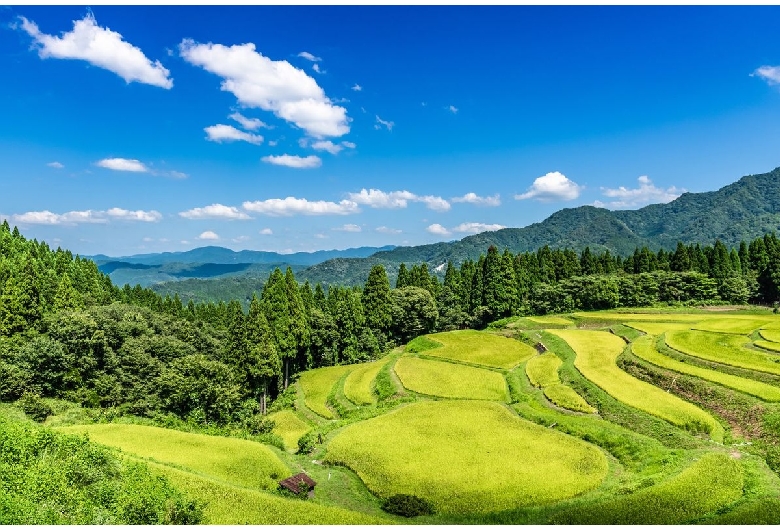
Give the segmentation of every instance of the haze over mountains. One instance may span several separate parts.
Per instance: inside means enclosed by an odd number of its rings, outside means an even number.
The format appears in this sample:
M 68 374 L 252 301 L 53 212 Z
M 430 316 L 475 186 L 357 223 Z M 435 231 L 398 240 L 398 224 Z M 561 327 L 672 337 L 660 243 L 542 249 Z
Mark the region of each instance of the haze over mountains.
M 432 272 L 443 274 L 443 265 L 450 261 L 457 265 L 468 259 L 477 259 L 491 244 L 514 253 L 537 250 L 547 244 L 552 248 L 569 248 L 579 251 L 588 246 L 594 250 L 627 255 L 643 245 L 655 251 L 661 248 L 673 249 L 677 242 L 711 244 L 718 238 L 729 247 L 736 247 L 742 241 L 780 230 L 780 167 L 768 173 L 745 176 L 734 183 L 712 192 L 686 193 L 666 204 L 654 204 L 635 210 L 611 210 L 590 206 L 562 209 L 541 222 L 521 228 L 509 228 L 472 235 L 456 241 L 408 247 L 383 248 L 369 254 L 370 249 L 354 249 L 356 254 L 363 252 L 363 256 L 349 256 L 345 254 L 305 267 L 306 256 L 282 255 L 283 261 L 297 264 L 296 277 L 311 283 L 357 285 L 365 282 L 371 267 L 376 264 L 383 264 L 393 282 L 400 264 L 427 263 Z M 223 280 L 189 280 L 185 283 L 166 283 L 154 287 L 160 294 L 177 292 L 186 296 L 196 294 L 205 289 L 213 293 L 224 289 L 213 283 Z M 243 275 L 230 278 L 230 292 L 250 292 L 260 287 L 268 274 L 245 270 Z M 207 248 L 186 252 L 200 257 L 208 255 Z M 220 255 L 220 251 L 212 250 L 214 256 Z M 248 290 L 242 288 L 242 282 L 246 283 Z

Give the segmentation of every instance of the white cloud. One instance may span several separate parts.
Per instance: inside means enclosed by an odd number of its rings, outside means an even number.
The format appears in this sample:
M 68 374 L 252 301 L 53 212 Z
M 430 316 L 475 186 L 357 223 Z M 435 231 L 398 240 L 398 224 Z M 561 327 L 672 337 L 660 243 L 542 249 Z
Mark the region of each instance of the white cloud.
M 642 206 L 653 203 L 666 203 L 672 201 L 687 191 L 683 188 L 679 188 L 672 186 L 666 189 L 656 187 L 647 176 L 641 176 L 637 179 L 640 187 L 631 189 L 621 186 L 615 189 L 601 187 L 602 195 L 616 200 L 605 203 L 598 201 L 593 204 L 600 207 L 616 209 L 636 207 Z
M 385 192 L 381 190 L 371 189 L 368 190 L 364 189 L 357 193 L 348 193 L 349 199 L 359 204 L 367 205 L 373 208 L 406 208 L 409 201 L 423 203 L 430 209 L 437 211 L 446 211 L 450 209 L 450 203 L 443 198 L 436 196 L 419 196 L 411 192 L 405 190 L 399 191 Z
M 493 231 L 502 229 L 507 227 L 499 224 L 489 224 L 473 222 L 463 223 L 451 229 L 455 232 L 462 233 L 470 233 L 474 234 L 483 232 L 488 231 Z
M 348 141 L 343 141 L 342 140 L 341 145 L 347 148 L 352 149 L 356 148 L 356 144 L 352 142 Z
M 305 51 L 300 53 L 299 52 L 298 56 L 313 62 L 318 62 L 322 60 L 320 57 L 315 56 L 312 54 L 308 52 Z
M 119 208 L 112 208 L 106 211 L 94 210 L 72 211 L 61 214 L 57 214 L 47 210 L 28 212 L 11 216 L 12 221 L 24 224 L 65 225 L 90 224 L 101 224 L 106 223 L 111 219 L 147 222 L 156 222 L 162 219 L 162 215 L 155 210 L 147 211 L 140 210 L 132 211 Z
M 168 89 L 172 88 L 173 82 L 169 76 L 170 72 L 158 60 L 151 62 L 140 49 L 123 40 L 122 35 L 109 29 L 98 26 L 93 14 L 88 14 L 81 20 L 73 22 L 73 30 L 58 37 L 42 33 L 34 22 L 22 17 L 22 28 L 35 40 L 40 58 L 77 59 L 84 60 L 95 66 L 111 71 L 123 78 L 128 83 L 135 81 Z
M 251 239 L 249 236 L 239 236 L 237 237 L 232 239 L 232 241 L 238 243 L 247 241 Z
M 148 211 L 139 210 L 133 211 L 117 208 L 111 208 L 105 212 L 107 216 L 116 219 L 132 221 L 151 222 L 159 222 L 162 218 L 162 214 L 154 210 Z
M 181 56 L 187 61 L 223 78 L 221 89 L 233 93 L 241 104 L 272 112 L 278 117 L 295 125 L 315 137 L 342 136 L 350 131 L 346 108 L 334 105 L 314 79 L 286 61 L 274 61 L 255 51 L 255 45 L 251 43 L 227 47 L 220 44 L 198 44 L 186 38 L 179 46 Z
M 268 146 L 273 147 L 277 146 L 278 145 L 278 141 L 276 140 L 272 140 L 268 142 Z
M 215 219 L 238 220 L 244 220 L 251 219 L 250 216 L 234 207 L 217 203 L 201 208 L 194 208 L 190 210 L 179 213 L 179 216 L 189 219 Z
M 204 130 L 207 134 L 206 140 L 220 143 L 224 141 L 230 142 L 233 141 L 243 141 L 257 145 L 259 145 L 264 141 L 263 136 L 241 131 L 230 125 L 218 124 L 204 128 Z
M 388 131 L 391 131 L 395 124 L 391 121 L 382 120 L 377 114 L 376 116 L 376 120 L 375 129 L 381 129 L 381 125 L 382 126 L 386 127 Z
M 375 229 L 375 231 L 386 234 L 400 234 L 402 231 L 398 229 L 394 229 L 386 226 L 380 226 Z
M 319 74 L 323 74 L 328 73 L 324 70 L 322 70 L 318 64 L 314 64 L 312 67 L 313 71 L 314 71 Z
M 303 157 L 284 154 L 285 155 L 273 156 L 266 156 L 261 159 L 264 162 L 277 165 L 301 169 L 316 168 L 321 166 L 322 162 L 320 158 L 314 155 Z
M 284 199 L 269 199 L 262 201 L 244 202 L 242 206 L 246 210 L 272 216 L 290 216 L 298 214 L 305 215 L 346 215 L 359 213 L 360 209 L 355 201 L 343 200 L 338 203 L 326 201 L 310 201 L 304 198 L 300 199 L 293 197 L 288 197 Z
M 353 149 L 357 146 L 353 142 L 344 141 L 339 144 L 335 144 L 329 140 L 319 140 L 321 141 L 316 141 L 311 144 L 311 147 L 316 150 L 325 151 L 335 155 L 337 154 L 345 148 Z
M 95 165 L 105 168 L 117 171 L 138 172 L 148 172 L 149 170 L 143 163 L 136 159 L 114 158 L 109 158 L 98 161 Z
M 447 110 L 456 115 L 459 109 L 452 105 L 450 105 L 445 109 Z
M 338 231 L 351 232 L 361 232 L 362 230 L 360 226 L 355 224 L 345 224 L 341 227 L 333 228 L 332 230 Z
M 266 128 L 270 129 L 271 127 L 259 119 L 255 118 L 248 118 L 237 112 L 235 112 L 231 114 L 230 113 L 229 117 L 240 124 L 243 129 L 252 131 L 256 130 L 260 128 Z
M 182 172 L 176 171 L 170 171 L 169 173 L 168 171 L 168 176 L 175 179 L 185 179 L 189 176 L 187 174 Z
M 431 225 L 427 227 L 427 231 L 433 234 L 440 235 L 449 235 L 452 233 L 441 225 L 437 223 Z
M 145 237 L 141 240 L 143 240 L 143 242 L 150 242 L 154 241 L 154 239 L 150 237 Z
M 198 239 L 203 240 L 217 240 L 220 238 L 219 237 L 215 232 L 211 231 L 205 231 L 198 236 Z
M 272 235 L 273 233 L 272 229 L 270 228 L 264 228 L 259 231 L 259 234 L 264 235 Z
M 562 174 L 558 171 L 547 173 L 546 175 L 536 178 L 533 184 L 526 193 L 515 195 L 516 200 L 535 199 L 545 202 L 560 200 L 572 200 L 578 197 L 582 188 Z
M 315 233 L 315 237 L 319 239 L 327 239 L 329 236 L 325 234 L 321 233 L 317 233 L 316 235 Z
M 45 164 L 49 167 L 51 167 L 57 169 L 63 169 L 64 167 L 65 166 L 61 163 L 57 161 L 55 161 Z
M 752 73 L 751 76 L 757 76 L 765 80 L 771 85 L 780 84 L 780 66 L 761 66 Z
M 499 193 L 491 197 L 481 197 L 472 192 L 470 192 L 461 197 L 453 197 L 450 201 L 457 203 L 468 203 L 480 206 L 499 206 L 501 203 Z
M 351 89 L 354 91 L 362 91 L 363 87 L 360 85 L 356 83 Z

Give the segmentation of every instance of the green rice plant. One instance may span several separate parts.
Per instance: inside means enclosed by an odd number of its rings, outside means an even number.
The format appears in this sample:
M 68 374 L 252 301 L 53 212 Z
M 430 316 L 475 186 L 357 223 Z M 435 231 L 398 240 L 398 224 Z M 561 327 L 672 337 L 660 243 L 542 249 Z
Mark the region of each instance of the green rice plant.
M 504 406 L 497 403 L 453 400 L 416 402 L 375 418 L 347 426 L 329 443 L 326 461 L 345 465 L 355 471 L 371 491 L 383 498 L 396 494 L 414 495 L 432 502 L 437 513 L 475 514 L 542 504 L 572 497 L 597 487 L 605 479 L 608 469 L 606 457 L 599 449 L 582 441 L 521 419 Z
M 192 497 L 205 503 L 204 516 L 209 524 L 228 525 L 302 525 L 389 524 L 389 520 L 335 507 L 321 505 L 314 502 L 294 499 L 262 491 L 238 487 L 161 464 L 149 463 L 150 467 L 163 474 L 169 481 Z M 315 499 L 318 492 L 315 486 Z
M 526 317 L 527 319 L 540 324 L 560 325 L 569 326 L 575 323 L 571 320 L 564 317 L 553 315 L 545 315 L 543 316 L 532 316 Z
M 304 421 L 292 410 L 282 410 L 267 417 L 275 423 L 272 433 L 280 437 L 283 441 L 286 450 L 293 451 L 297 449 L 299 438 L 311 430 L 313 427 Z
M 286 465 L 265 445 L 247 440 L 183 432 L 157 427 L 128 424 L 95 424 L 91 425 L 65 427 L 57 429 L 66 432 L 87 433 L 92 441 L 117 448 L 126 453 L 145 459 L 178 467 L 191 472 L 245 488 L 266 489 L 275 489 L 278 481 L 288 476 L 290 472 Z
M 604 321 L 618 321 L 622 322 L 637 321 L 642 321 L 657 322 L 661 321 L 668 322 L 689 322 L 696 323 L 702 321 L 708 315 L 683 313 L 641 313 L 609 311 L 596 311 L 594 312 L 577 312 L 572 314 L 577 318 Z
M 333 419 L 334 415 L 327 405 L 328 398 L 333 388 L 339 381 L 344 376 L 352 370 L 358 365 L 344 365 L 342 366 L 336 366 L 320 368 L 303 372 L 300 377 L 298 383 L 304 394 L 304 402 L 307 407 L 317 414 L 328 419 Z
M 509 398 L 506 380 L 501 374 L 488 370 L 446 362 L 422 359 L 405 356 L 397 360 L 394 369 L 404 387 L 414 392 L 434 396 L 453 398 L 493 400 L 507 402 Z
M 511 369 L 534 356 L 537 352 L 530 346 L 514 339 L 475 330 L 459 330 L 428 335 L 428 337 L 443 345 L 443 347 L 426 351 L 426 355 L 449 359 L 503 369 Z
M 742 497 L 744 481 L 742 466 L 739 461 L 723 453 L 710 453 L 704 455 L 682 472 L 668 480 L 633 493 L 602 502 L 582 504 L 555 515 L 550 522 L 556 524 L 620 524 L 624 525 L 633 524 L 651 525 L 664 524 L 677 524 L 695 520 L 725 508 Z
M 717 383 L 726 387 L 751 395 L 768 402 L 780 402 L 780 388 L 753 380 L 724 373 L 684 363 L 666 356 L 658 352 L 655 346 L 656 337 L 644 336 L 632 343 L 632 352 L 638 357 L 657 366 Z
M 693 329 L 721 333 L 743 334 L 747 335 L 766 324 L 766 319 L 756 318 L 736 318 L 732 317 L 716 318 L 706 319 L 692 326 Z
M 442 344 L 431 339 L 427 336 L 423 335 L 415 338 L 411 341 L 405 346 L 404 351 L 411 353 L 420 353 L 431 349 L 438 348 L 442 346 Z
M 691 329 L 692 323 L 668 322 L 643 322 L 645 321 L 637 322 L 632 321 L 626 323 L 626 325 L 650 335 L 661 335 L 668 331 L 686 331 Z
M 745 336 L 693 330 L 689 331 L 673 331 L 665 334 L 665 342 L 671 348 L 689 355 L 707 360 L 747 369 L 780 375 L 780 358 L 762 353 L 757 350 L 751 350 L 744 347 L 748 340 Z
M 552 352 L 548 351 L 543 354 L 533 357 L 526 363 L 525 370 L 530 381 L 534 386 L 542 388 L 546 386 L 561 383 L 558 374 L 558 370 L 562 364 L 562 360 Z
M 764 340 L 780 343 L 780 329 L 759 329 L 759 333 Z
M 344 386 L 344 394 L 348 400 L 357 405 L 368 405 L 376 403 L 377 398 L 373 390 L 374 381 L 379 372 L 385 364 L 391 360 L 391 356 L 387 356 L 377 361 L 360 365 L 350 372 L 345 381 Z
M 543 391 L 544 395 L 553 403 L 559 407 L 574 411 L 588 413 L 594 413 L 598 411 L 595 408 L 588 404 L 587 401 L 569 386 L 560 383 L 544 386 Z
M 770 497 L 763 497 L 742 503 L 728 512 L 713 519 L 707 520 L 705 524 L 712 525 L 775 525 L 780 524 L 780 499 L 775 496 Z
M 771 341 L 757 340 L 752 343 L 758 347 L 767 350 L 780 353 L 780 343 Z
M 586 378 L 623 403 L 663 419 L 673 424 L 693 432 L 707 432 L 714 441 L 722 442 L 724 432 L 722 426 L 709 414 L 690 403 L 672 395 L 648 383 L 639 380 L 620 370 L 616 364 L 616 360 L 626 345 L 622 339 L 610 333 L 601 331 L 567 330 L 549 330 L 548 332 L 564 339 L 576 353 L 574 365 Z

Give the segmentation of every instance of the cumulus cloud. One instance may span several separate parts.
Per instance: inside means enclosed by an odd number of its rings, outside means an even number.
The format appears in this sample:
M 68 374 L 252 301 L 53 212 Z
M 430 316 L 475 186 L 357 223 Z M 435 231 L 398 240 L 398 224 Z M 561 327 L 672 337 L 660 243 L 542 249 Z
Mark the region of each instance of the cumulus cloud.
M 285 61 L 275 61 L 257 52 L 253 43 L 229 46 L 218 44 L 199 44 L 190 39 L 185 39 L 179 46 L 180 54 L 185 60 L 223 78 L 221 90 L 233 93 L 241 104 L 248 107 L 259 108 L 273 113 L 278 117 L 295 125 L 314 137 L 341 136 L 349 132 L 348 118 L 345 108 L 333 104 L 316 81 L 302 70 Z
M 362 86 L 356 83 L 351 89 L 354 91 L 362 91 Z
M 259 231 L 259 234 L 264 235 L 272 235 L 273 233 L 272 229 L 270 228 L 264 228 Z
M 381 119 L 377 114 L 376 117 L 375 129 L 381 129 L 382 126 L 386 127 L 388 131 L 391 131 L 395 124 L 391 121 L 388 121 Z
M 322 151 L 326 151 L 330 153 L 335 155 L 342 151 L 345 148 L 349 148 L 353 149 L 357 146 L 352 142 L 344 141 L 339 144 L 335 144 L 329 140 L 319 140 L 321 141 L 316 141 L 311 144 L 311 147 L 316 150 Z
M 114 158 L 109 158 L 98 161 L 96 164 L 97 166 L 117 171 L 136 172 L 148 172 L 149 170 L 143 163 L 136 159 Z
M 96 210 L 72 211 L 61 214 L 54 213 L 48 210 L 28 212 L 11 216 L 12 221 L 23 224 L 62 225 L 95 224 L 107 223 L 111 219 L 147 222 L 156 222 L 162 219 L 162 215 L 155 210 L 147 211 L 140 210 L 132 211 L 119 208 L 112 208 L 106 211 Z
M 601 192 L 605 196 L 616 200 L 605 203 L 601 201 L 595 201 L 594 206 L 616 209 L 638 207 L 653 203 L 666 203 L 672 201 L 688 190 L 682 188 L 678 188 L 674 186 L 664 189 L 656 187 L 647 176 L 638 176 L 639 187 L 630 189 L 622 186 L 615 189 L 602 187 Z
M 190 210 L 179 213 L 179 216 L 188 219 L 214 219 L 237 220 L 244 220 L 251 219 L 250 216 L 234 207 L 217 203 L 201 208 L 194 208 Z
M 51 167 L 57 169 L 63 169 L 64 167 L 65 166 L 61 163 L 57 161 L 55 161 L 45 164 L 49 167 Z
M 380 226 L 375 229 L 376 232 L 387 234 L 400 234 L 402 231 L 398 229 L 394 229 L 386 226 Z
M 262 201 L 244 202 L 242 206 L 245 210 L 271 216 L 316 215 L 347 215 L 357 213 L 360 211 L 357 203 L 349 200 L 343 200 L 338 203 L 326 201 L 310 201 L 304 198 L 299 199 L 291 196 L 284 199 L 269 199 Z
M 217 240 L 220 238 L 219 237 L 215 232 L 211 231 L 205 231 L 199 235 L 197 239 L 204 240 Z
M 331 229 L 337 231 L 352 232 L 361 232 L 362 230 L 360 226 L 355 224 L 344 224 L 344 225 L 340 227 L 335 228 Z
M 260 135 L 258 135 L 241 131 L 230 125 L 218 124 L 204 128 L 204 130 L 207 134 L 207 140 L 219 143 L 223 142 L 244 141 L 252 144 L 259 145 L 263 142 L 264 138 Z
M 474 234 L 483 232 L 488 231 L 493 231 L 502 229 L 507 227 L 499 224 L 489 224 L 474 222 L 469 222 L 467 223 L 463 223 L 453 228 L 452 231 L 460 233 L 470 233 Z
M 516 200 L 535 199 L 544 202 L 560 200 L 572 200 L 578 197 L 582 189 L 579 185 L 569 179 L 564 175 L 557 171 L 548 173 L 546 175 L 536 178 L 533 184 L 526 193 L 515 195 Z
M 757 76 L 766 81 L 771 85 L 780 84 L 780 66 L 761 66 L 752 73 L 751 76 Z
M 128 83 L 133 81 L 169 89 L 173 87 L 173 81 L 169 76 L 170 72 L 157 60 L 153 62 L 145 56 L 141 50 L 123 39 L 122 35 L 109 29 L 98 26 L 94 17 L 90 12 L 82 20 L 74 21 L 72 32 L 65 32 L 59 37 L 42 33 L 34 22 L 20 16 L 22 29 L 34 39 L 40 58 L 77 59 L 86 61 L 93 65 L 110 71 L 120 76 Z
M 406 208 L 409 202 L 419 202 L 423 203 L 430 209 L 437 211 L 447 211 L 451 207 L 448 201 L 440 197 L 430 195 L 424 196 L 420 196 L 406 190 L 387 192 L 381 190 L 373 189 L 366 190 L 365 188 L 357 193 L 348 193 L 349 199 L 359 204 L 367 205 L 373 208 Z
M 259 119 L 255 118 L 248 118 L 237 112 L 235 112 L 231 114 L 230 113 L 229 117 L 240 124 L 243 129 L 252 131 L 256 130 L 260 128 L 266 128 L 270 129 L 271 127 Z
M 283 166 L 300 169 L 316 168 L 321 166 L 322 162 L 320 158 L 314 155 L 312 155 L 305 157 L 283 154 L 285 155 L 271 156 L 266 156 L 261 159 L 262 161 L 270 164 Z
M 428 226 L 426 229 L 429 233 L 445 236 L 443 235 L 449 235 L 452 233 L 440 224 L 436 223 Z
M 312 54 L 308 52 L 305 51 L 300 53 L 299 52 L 298 56 L 313 62 L 318 62 L 322 60 L 320 57 L 315 56 Z
M 488 197 L 481 197 L 472 192 L 470 192 L 461 197 L 453 197 L 450 201 L 457 203 L 468 203 L 480 206 L 499 206 L 501 203 L 499 194 Z

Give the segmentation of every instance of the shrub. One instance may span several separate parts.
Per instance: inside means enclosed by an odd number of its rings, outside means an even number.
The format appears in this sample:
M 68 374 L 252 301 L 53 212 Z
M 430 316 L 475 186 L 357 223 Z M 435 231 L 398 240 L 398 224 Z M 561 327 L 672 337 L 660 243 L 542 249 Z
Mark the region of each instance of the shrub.
M 17 404 L 27 416 L 40 423 L 44 422 L 49 415 L 53 414 L 52 408 L 36 394 L 26 393 L 18 400 Z
M 433 505 L 428 501 L 413 495 L 401 494 L 395 494 L 385 500 L 382 505 L 382 509 L 390 513 L 406 517 L 411 517 L 423 515 L 432 515 L 434 512 Z
M 298 443 L 298 454 L 308 454 L 313 451 L 318 440 L 321 436 L 314 432 L 310 431 L 299 438 Z

